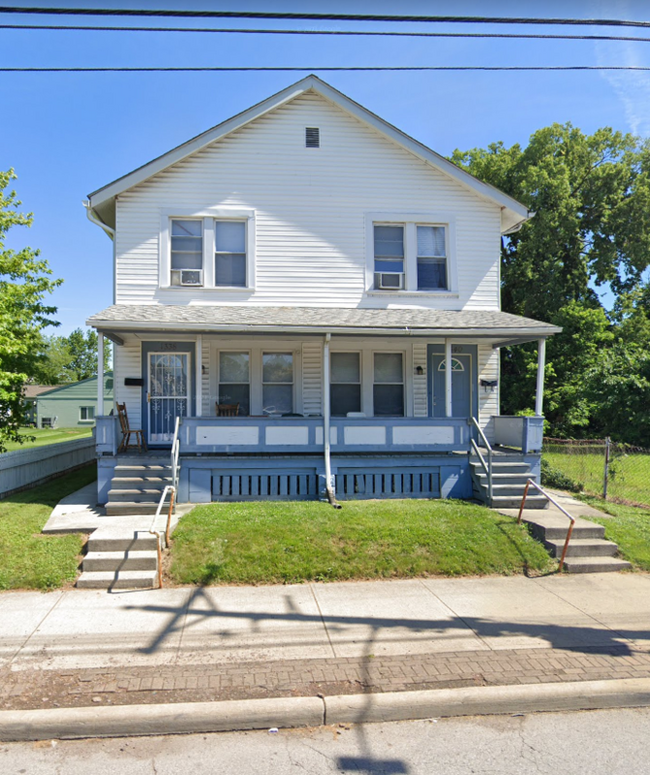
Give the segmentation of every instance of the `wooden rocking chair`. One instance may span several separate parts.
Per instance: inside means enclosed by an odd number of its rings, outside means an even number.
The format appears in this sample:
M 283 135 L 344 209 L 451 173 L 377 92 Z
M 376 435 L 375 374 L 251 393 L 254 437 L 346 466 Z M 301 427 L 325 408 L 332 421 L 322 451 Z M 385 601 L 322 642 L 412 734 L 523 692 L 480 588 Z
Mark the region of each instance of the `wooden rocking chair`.
M 147 448 L 144 436 L 144 431 L 141 429 L 131 429 L 130 427 L 125 403 L 116 403 L 117 410 L 122 434 L 122 440 L 118 448 L 118 453 L 127 451 L 129 447 L 137 445 L 139 452 L 142 452 L 142 446 L 146 452 Z M 132 445 L 131 440 L 131 435 L 135 435 L 136 443 Z

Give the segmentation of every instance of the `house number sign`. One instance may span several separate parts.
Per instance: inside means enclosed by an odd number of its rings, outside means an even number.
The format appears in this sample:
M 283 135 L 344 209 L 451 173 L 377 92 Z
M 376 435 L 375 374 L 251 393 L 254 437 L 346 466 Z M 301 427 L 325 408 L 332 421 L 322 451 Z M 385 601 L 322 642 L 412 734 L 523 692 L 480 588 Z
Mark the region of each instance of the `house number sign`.
M 175 343 L 162 343 L 161 346 L 161 351 L 175 351 L 177 348 L 177 344 Z
M 464 346 L 458 345 L 453 345 L 452 348 L 452 352 L 457 353 L 463 353 L 464 351 Z

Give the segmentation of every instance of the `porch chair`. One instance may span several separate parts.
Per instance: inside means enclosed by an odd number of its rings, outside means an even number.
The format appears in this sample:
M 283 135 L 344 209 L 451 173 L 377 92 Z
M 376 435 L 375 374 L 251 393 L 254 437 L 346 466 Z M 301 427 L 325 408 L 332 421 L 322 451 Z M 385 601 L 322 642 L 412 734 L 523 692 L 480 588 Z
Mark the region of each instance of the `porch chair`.
M 238 415 L 240 403 L 232 404 L 219 404 L 217 401 L 216 406 L 216 415 L 222 417 L 234 417 Z
M 125 403 L 116 403 L 116 406 L 122 434 L 122 440 L 118 448 L 118 452 L 122 451 L 126 452 L 130 446 L 136 446 L 141 453 L 144 446 L 144 451 L 148 452 L 144 435 L 143 429 L 131 429 L 130 427 Z M 136 444 L 131 444 L 131 435 L 135 435 L 136 440 Z

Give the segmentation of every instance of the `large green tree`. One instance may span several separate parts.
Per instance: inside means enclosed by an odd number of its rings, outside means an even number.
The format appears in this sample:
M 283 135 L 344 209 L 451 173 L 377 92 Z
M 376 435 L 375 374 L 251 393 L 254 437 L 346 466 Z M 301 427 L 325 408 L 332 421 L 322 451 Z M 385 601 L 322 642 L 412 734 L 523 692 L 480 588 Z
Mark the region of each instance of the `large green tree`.
M 58 324 L 50 317 L 56 312 L 56 308 L 45 303 L 45 299 L 61 281 L 51 278 L 51 271 L 46 261 L 38 258 L 39 252 L 28 247 L 16 251 L 5 246 L 6 233 L 14 226 L 29 226 L 32 222 L 32 215 L 18 212 L 20 203 L 14 190 L 6 190 L 14 176 L 13 170 L 0 173 L 0 452 L 4 451 L 6 440 L 20 440 L 19 430 L 23 417 L 22 391 L 24 384 L 34 377 L 38 363 L 38 348 L 42 338 L 41 332 L 46 326 Z
M 563 326 L 565 331 L 549 340 L 545 412 L 555 433 L 574 436 L 594 429 L 601 399 L 590 383 L 617 339 L 615 317 L 603 309 L 598 291 L 608 289 L 619 299 L 639 288 L 650 260 L 650 147 L 637 138 L 605 127 L 588 136 L 570 124 L 556 124 L 533 133 L 526 148 L 495 143 L 487 148 L 453 152 L 452 160 L 475 176 L 500 188 L 529 207 L 536 215 L 517 232 L 503 238 L 501 259 L 502 301 L 503 310 Z M 502 411 L 512 413 L 532 407 L 534 390 L 535 346 L 504 349 L 502 360 Z
M 62 384 L 86 379 L 97 375 L 98 357 L 98 336 L 96 332 L 90 329 L 85 332 L 80 327 L 67 336 L 52 336 L 44 338 L 41 347 L 42 353 L 38 376 L 39 381 L 44 384 Z M 105 341 L 104 350 L 104 370 L 109 369 L 110 357 L 110 344 Z

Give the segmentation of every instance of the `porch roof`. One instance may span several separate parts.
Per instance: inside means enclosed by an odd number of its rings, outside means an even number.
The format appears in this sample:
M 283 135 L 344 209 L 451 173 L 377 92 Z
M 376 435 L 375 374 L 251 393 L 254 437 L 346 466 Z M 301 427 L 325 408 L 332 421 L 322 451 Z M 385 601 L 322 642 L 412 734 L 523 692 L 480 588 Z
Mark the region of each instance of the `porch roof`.
M 322 334 L 326 333 L 360 335 L 408 335 L 456 337 L 479 337 L 513 343 L 543 338 L 560 332 L 561 328 L 539 321 L 495 310 L 470 310 L 456 311 L 421 309 L 386 309 L 244 306 L 193 305 L 114 305 L 88 318 L 87 324 L 105 333 L 133 332 L 262 333 Z

